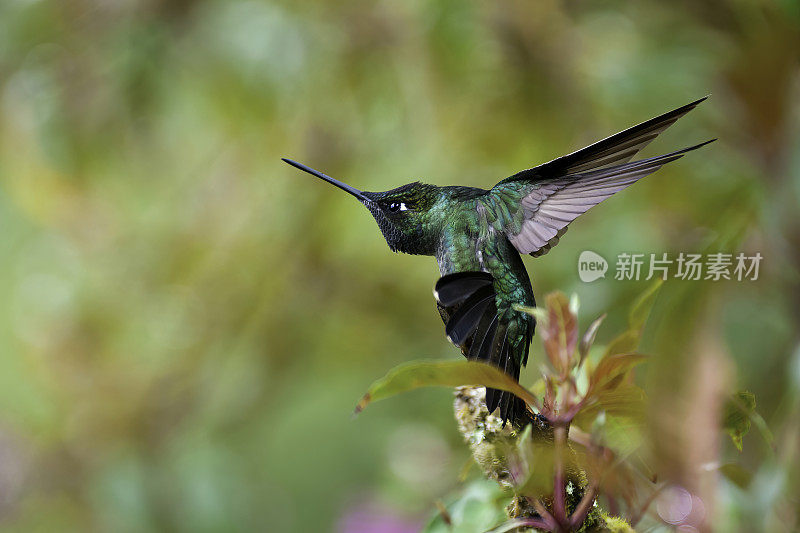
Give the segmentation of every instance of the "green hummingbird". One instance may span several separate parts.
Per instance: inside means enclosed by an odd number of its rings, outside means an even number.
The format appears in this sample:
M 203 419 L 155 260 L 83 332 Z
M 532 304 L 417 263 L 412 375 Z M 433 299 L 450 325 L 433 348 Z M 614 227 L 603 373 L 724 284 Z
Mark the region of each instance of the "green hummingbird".
M 530 345 L 535 329 L 534 317 L 514 309 L 514 303 L 533 308 L 535 300 L 530 279 L 521 258 L 521 253 L 537 257 L 546 253 L 558 242 L 571 222 L 592 207 L 669 163 L 715 139 L 673 152 L 631 162 L 634 156 L 664 130 L 703 101 L 706 97 L 663 114 L 569 154 L 510 176 L 489 189 L 461 186 L 439 186 L 416 182 L 383 192 L 362 191 L 297 162 L 283 158 L 285 162 L 334 185 L 354 196 L 370 211 L 391 250 L 401 253 L 435 256 L 441 275 L 435 286 L 434 293 L 447 337 L 467 358 L 492 364 L 517 380 L 528 359 Z M 509 420 L 518 424 L 531 419 L 523 401 L 508 392 L 487 388 L 485 401 L 490 414 L 498 409 L 504 425 Z

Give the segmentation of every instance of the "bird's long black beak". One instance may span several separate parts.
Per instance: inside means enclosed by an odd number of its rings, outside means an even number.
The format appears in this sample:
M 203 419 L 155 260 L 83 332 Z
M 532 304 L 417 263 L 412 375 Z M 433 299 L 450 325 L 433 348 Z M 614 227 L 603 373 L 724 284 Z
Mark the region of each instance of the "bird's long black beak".
M 371 200 L 364 195 L 363 192 L 353 187 L 300 163 L 286 158 L 282 158 L 282 161 L 303 171 L 313 175 L 345 191 L 354 196 L 362 202 L 370 202 Z

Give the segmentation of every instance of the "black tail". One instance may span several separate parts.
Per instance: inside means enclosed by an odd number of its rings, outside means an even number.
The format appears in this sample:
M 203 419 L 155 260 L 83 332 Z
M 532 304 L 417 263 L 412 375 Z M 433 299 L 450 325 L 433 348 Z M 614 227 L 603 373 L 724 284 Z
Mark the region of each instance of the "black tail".
M 520 373 L 520 363 L 514 356 L 513 346 L 507 336 L 507 325 L 498 319 L 492 275 L 485 272 L 461 272 L 443 276 L 436 284 L 434 294 L 437 300 L 439 311 L 445 324 L 447 337 L 454 344 L 461 348 L 462 353 L 470 360 L 483 361 L 501 369 L 517 381 Z M 526 403 L 511 393 L 486 387 L 486 403 L 488 411 L 492 414 L 498 407 L 504 424 L 510 420 L 518 425 L 524 425 L 532 420 L 534 415 L 527 407 Z M 523 364 L 527 363 L 530 338 L 525 338 Z

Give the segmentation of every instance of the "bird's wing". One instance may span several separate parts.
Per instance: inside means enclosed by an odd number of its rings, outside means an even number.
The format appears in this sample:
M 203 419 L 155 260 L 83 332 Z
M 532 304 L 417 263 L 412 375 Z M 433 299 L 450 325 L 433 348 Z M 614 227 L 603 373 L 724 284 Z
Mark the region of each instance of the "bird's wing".
M 533 334 L 533 317 L 526 317 L 530 321 L 521 344 L 513 344 L 514 333 L 512 324 L 498 316 L 493 276 L 487 272 L 471 271 L 451 274 L 441 277 L 436 284 L 434 293 L 445 327 L 448 340 L 461 348 L 462 352 L 468 359 L 485 362 L 499 368 L 518 381 L 521 367 L 527 363 L 530 342 Z M 509 392 L 486 388 L 486 404 L 490 414 L 499 407 L 502 421 L 515 420 L 525 411 L 525 403 Z M 522 358 L 513 352 L 523 349 Z
M 501 182 L 522 181 L 539 181 L 571 174 L 581 173 L 627 162 L 631 160 L 635 154 L 680 118 L 709 97 L 705 97 L 629 128 L 574 152 L 535 167 L 517 173 Z
M 663 155 L 630 162 L 632 157 L 661 132 L 705 99 L 703 98 L 597 142 L 587 147 L 539 166 L 518 173 L 502 181 L 489 191 L 481 202 L 489 213 L 489 220 L 496 230 L 505 232 L 512 243 L 520 253 L 538 256 L 547 253 L 566 231 L 569 224 L 587 210 L 670 162 L 682 157 L 685 153 L 705 145 L 710 141 Z
M 542 255 L 556 244 L 571 222 L 592 207 L 658 169 L 665 164 L 680 158 L 686 153 L 713 141 L 708 141 L 697 145 L 663 155 L 583 173 L 568 175 L 530 184 L 508 183 L 491 190 L 484 205 L 493 212 L 493 225 L 506 233 L 510 241 L 521 254 Z

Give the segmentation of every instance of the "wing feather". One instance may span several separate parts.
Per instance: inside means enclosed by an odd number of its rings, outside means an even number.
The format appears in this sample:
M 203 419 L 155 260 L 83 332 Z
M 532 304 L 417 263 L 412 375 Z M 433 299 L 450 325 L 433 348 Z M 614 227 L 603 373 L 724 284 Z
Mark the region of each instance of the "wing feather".
M 446 334 L 449 340 L 454 344 L 458 346 L 464 345 L 468 338 L 470 338 L 478 326 L 481 319 L 491 304 L 491 309 L 494 310 L 495 293 L 492 286 L 485 286 L 475 291 L 452 315 L 446 326 Z
M 689 151 L 701 147 L 705 143 L 664 155 L 632 162 L 634 156 L 661 133 L 707 98 L 706 97 L 675 109 L 601 140 L 584 148 L 533 168 L 522 171 L 500 182 L 486 196 L 495 217 L 495 228 L 504 231 L 518 251 L 536 256 L 542 255 L 556 244 L 571 222 L 589 209 Z
M 509 239 L 519 252 L 526 254 L 541 255 L 550 249 L 564 233 L 571 222 L 594 206 L 646 176 L 659 169 L 663 165 L 678 159 L 688 152 L 698 148 L 713 141 L 708 141 L 703 143 L 663 155 L 579 174 L 571 174 L 549 180 L 541 187 L 536 187 L 521 200 L 520 204 L 524 211 L 524 220 L 520 226 L 519 232 L 512 234 L 507 231 Z
M 521 367 L 517 357 L 521 356 L 526 364 L 533 328 L 525 335 L 523 353 L 516 356 L 509 335 L 509 323 L 499 317 L 495 300 L 495 293 L 491 275 L 484 272 L 465 272 L 445 275 L 436 284 L 435 294 L 445 325 L 446 332 L 451 341 L 461 347 L 463 353 L 468 359 L 483 361 L 504 371 L 518 381 Z M 487 387 L 486 392 L 486 404 L 490 414 L 500 407 L 499 415 L 503 420 L 504 425 L 508 420 L 516 420 L 515 416 L 525 411 L 525 403 L 510 393 Z
M 491 275 L 485 272 L 471 271 L 451 274 L 443 277 L 438 280 L 434 289 L 434 295 L 438 302 L 447 307 L 452 307 L 460 304 L 468 298 L 473 295 L 475 291 L 483 287 L 492 285 L 493 279 Z
M 665 113 L 594 143 L 586 147 L 533 168 L 522 171 L 508 178 L 503 182 L 522 180 L 530 180 L 537 181 L 569 174 L 579 173 L 627 162 L 656 137 L 699 104 L 709 97 L 705 97 Z

